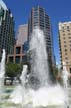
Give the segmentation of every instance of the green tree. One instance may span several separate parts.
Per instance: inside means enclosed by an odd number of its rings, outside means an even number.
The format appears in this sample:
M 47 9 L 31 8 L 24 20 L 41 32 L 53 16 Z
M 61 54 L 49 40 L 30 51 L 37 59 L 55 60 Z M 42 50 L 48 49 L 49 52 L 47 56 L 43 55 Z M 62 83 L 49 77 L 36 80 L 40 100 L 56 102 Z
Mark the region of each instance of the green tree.
M 21 74 L 22 69 L 22 65 L 18 64 L 17 64 L 10 63 L 6 64 L 6 76 L 11 77 L 16 77 L 16 76 Z
M 55 68 L 54 66 L 53 71 L 56 78 L 58 74 L 58 68 L 56 67 Z
M 11 77 L 16 77 L 21 74 L 23 66 L 19 64 L 8 63 L 7 65 L 6 63 L 6 76 Z
M 19 77 L 22 71 L 23 67 L 23 65 L 19 64 L 8 63 L 7 65 L 6 63 L 6 71 L 5 75 L 9 77 L 10 77 L 11 83 L 10 81 L 11 86 L 13 83 L 14 77 L 20 78 Z M 6 84 L 6 78 L 4 83 Z

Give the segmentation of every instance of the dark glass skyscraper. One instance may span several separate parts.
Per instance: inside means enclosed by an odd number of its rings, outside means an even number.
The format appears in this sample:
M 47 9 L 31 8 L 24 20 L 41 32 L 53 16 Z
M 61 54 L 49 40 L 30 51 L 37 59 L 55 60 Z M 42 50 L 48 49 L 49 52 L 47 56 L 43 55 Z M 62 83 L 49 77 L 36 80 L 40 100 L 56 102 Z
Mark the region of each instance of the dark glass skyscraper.
M 13 51 L 14 41 L 14 34 L 15 36 L 14 31 L 14 21 L 11 11 L 6 7 L 5 3 L 1 0 L 0 1 L 0 54 L 3 48 L 4 49 L 6 50 L 6 54 L 11 53 Z
M 30 42 L 31 36 L 31 34 L 34 28 L 37 27 L 42 30 L 43 30 L 45 38 L 47 53 L 48 51 L 48 56 L 49 66 L 52 72 L 53 60 L 53 47 L 52 43 L 53 45 L 52 37 L 52 33 L 51 29 L 50 18 L 47 14 L 44 8 L 42 8 L 38 6 L 37 7 L 33 7 L 31 11 L 31 12 L 28 23 L 28 39 Z

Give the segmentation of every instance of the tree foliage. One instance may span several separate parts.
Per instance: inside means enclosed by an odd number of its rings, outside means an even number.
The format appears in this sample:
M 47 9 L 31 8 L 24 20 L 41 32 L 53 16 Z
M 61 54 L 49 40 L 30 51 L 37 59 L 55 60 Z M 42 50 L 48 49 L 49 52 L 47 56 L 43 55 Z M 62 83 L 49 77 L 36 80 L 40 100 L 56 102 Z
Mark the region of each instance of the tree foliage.
M 54 67 L 53 70 L 55 77 L 58 75 L 58 68 L 56 67 Z
M 23 66 L 19 64 L 8 63 L 7 65 L 6 63 L 6 76 L 11 77 L 15 77 L 21 74 Z

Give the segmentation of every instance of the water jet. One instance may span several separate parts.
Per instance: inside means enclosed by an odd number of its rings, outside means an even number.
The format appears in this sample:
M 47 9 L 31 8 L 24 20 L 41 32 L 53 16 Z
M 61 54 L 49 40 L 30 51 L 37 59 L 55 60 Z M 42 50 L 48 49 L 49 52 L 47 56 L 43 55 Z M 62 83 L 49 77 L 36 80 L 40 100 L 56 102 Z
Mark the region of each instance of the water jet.
M 63 108 L 65 104 L 65 93 L 63 88 L 58 84 L 54 85 L 50 85 L 49 73 L 48 56 L 46 49 L 45 39 L 44 35 L 42 31 L 38 29 L 34 29 L 36 30 L 33 30 L 33 32 L 31 36 L 30 45 L 30 50 L 32 51 L 31 56 L 30 62 L 31 64 L 31 71 L 30 75 L 28 75 L 30 77 L 27 77 L 27 72 L 27 68 L 23 67 L 23 73 L 21 78 L 22 84 L 22 86 L 18 86 L 20 87 L 16 89 L 16 93 L 18 96 L 18 98 L 20 94 L 21 99 L 17 98 L 19 103 L 23 106 L 21 107 L 23 108 L 27 107 L 26 108 L 30 107 L 34 108 L 39 107 L 37 108 L 42 107 L 53 107 L 53 106 L 57 108 Z M 16 98 L 14 97 L 16 97 L 15 93 L 14 95 L 10 95 L 12 96 L 10 101 L 15 103 Z M 27 86 L 26 83 L 26 78 L 28 78 L 27 81 Z M 31 78 L 33 78 L 32 82 L 31 80 L 30 82 Z

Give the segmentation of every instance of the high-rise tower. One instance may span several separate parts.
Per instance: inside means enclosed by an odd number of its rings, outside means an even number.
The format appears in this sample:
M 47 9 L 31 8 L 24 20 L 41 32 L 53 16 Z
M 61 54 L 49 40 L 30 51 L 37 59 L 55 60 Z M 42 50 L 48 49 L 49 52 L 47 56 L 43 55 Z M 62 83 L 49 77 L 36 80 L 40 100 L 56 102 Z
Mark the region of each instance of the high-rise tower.
M 15 36 L 14 31 L 14 21 L 13 16 L 11 12 L 7 7 L 3 1 L 1 0 L 0 1 L 0 54 L 3 48 L 4 49 L 6 50 L 6 54 L 11 53 L 13 51 L 14 39 L 14 34 Z
M 61 64 L 62 66 L 64 61 L 66 63 L 66 65 L 68 72 L 70 72 L 71 74 L 71 22 L 62 22 L 64 23 L 59 23 L 59 42 L 60 52 L 60 56 Z
M 33 30 L 36 26 L 40 29 L 43 30 L 45 36 L 46 46 L 51 50 L 52 49 L 51 46 L 52 48 L 51 42 L 52 38 L 51 40 L 51 28 L 50 19 L 45 10 L 45 9 L 38 6 L 33 8 L 32 8 L 30 17 L 29 18 L 28 34 L 28 37 L 30 41 L 30 37 Z
M 45 9 L 38 6 L 37 7 L 33 7 L 31 11 L 31 13 L 29 17 L 28 24 L 28 39 L 30 42 L 31 36 L 31 34 L 34 28 L 37 27 L 43 31 L 44 33 L 46 45 L 46 48 L 48 53 L 48 57 L 49 61 L 48 59 L 50 67 L 50 68 L 52 72 L 53 58 L 53 47 L 52 43 L 53 45 L 52 37 L 52 33 L 51 29 L 50 18 L 46 12 Z

